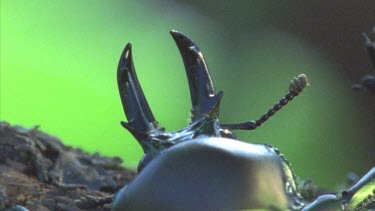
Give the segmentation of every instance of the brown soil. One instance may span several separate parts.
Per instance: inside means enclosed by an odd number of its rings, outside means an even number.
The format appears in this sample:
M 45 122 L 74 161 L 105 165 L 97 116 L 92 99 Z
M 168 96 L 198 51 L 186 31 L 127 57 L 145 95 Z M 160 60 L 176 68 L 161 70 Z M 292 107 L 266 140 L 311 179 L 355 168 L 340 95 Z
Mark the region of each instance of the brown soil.
M 19 126 L 11 126 L 5 122 L 0 122 L 0 210 L 7 209 L 19 205 L 31 210 L 110 210 L 110 204 L 104 204 L 103 201 L 110 201 L 112 195 L 122 187 L 130 182 L 135 175 L 133 171 L 127 169 L 121 166 L 122 160 L 117 157 L 103 157 L 98 154 L 91 155 L 82 151 L 83 150 L 66 146 L 57 138 L 49 135 L 35 128 L 29 130 Z

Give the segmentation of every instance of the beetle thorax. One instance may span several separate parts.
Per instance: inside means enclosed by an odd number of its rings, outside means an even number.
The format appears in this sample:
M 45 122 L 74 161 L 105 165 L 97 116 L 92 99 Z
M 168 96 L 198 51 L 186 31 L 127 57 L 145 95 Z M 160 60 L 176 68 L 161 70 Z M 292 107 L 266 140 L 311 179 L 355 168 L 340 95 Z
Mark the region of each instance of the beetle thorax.
M 265 208 L 277 210 L 298 209 L 303 205 L 295 184 L 294 177 L 289 166 L 281 156 L 271 146 L 256 144 L 250 144 L 230 139 L 210 137 L 199 137 L 177 145 L 166 150 L 152 161 L 148 165 L 131 184 L 119 193 L 119 197 L 123 197 L 119 201 L 128 207 L 133 207 L 137 210 L 148 210 L 156 206 L 162 210 L 236 210 Z M 147 198 L 147 202 L 142 201 Z

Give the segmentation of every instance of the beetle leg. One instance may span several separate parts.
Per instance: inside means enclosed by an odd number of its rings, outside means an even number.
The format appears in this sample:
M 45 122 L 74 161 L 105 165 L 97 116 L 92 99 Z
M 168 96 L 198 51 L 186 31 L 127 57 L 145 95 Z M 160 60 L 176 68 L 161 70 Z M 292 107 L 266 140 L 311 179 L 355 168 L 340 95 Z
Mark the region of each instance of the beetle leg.
M 220 124 L 221 128 L 231 130 L 241 129 L 242 130 L 253 130 L 259 127 L 279 110 L 283 107 L 295 97 L 299 95 L 308 84 L 308 81 L 306 75 L 302 74 L 297 77 L 296 77 L 290 82 L 289 87 L 289 92 L 270 109 L 256 121 L 251 121 L 242 123 L 232 124 Z
M 310 211 L 327 210 L 325 209 L 334 210 L 373 210 L 375 207 L 375 166 L 370 171 L 357 182 L 353 187 L 346 191 L 344 191 L 340 194 L 336 194 L 334 195 L 330 194 L 320 195 L 317 199 L 307 206 L 302 209 L 302 211 Z
M 363 37 L 364 35 L 366 49 L 369 57 L 374 69 L 375 69 L 375 42 L 372 42 L 366 33 L 363 33 Z
M 148 104 L 138 80 L 133 63 L 131 45 L 132 44 L 128 43 L 125 48 L 121 56 L 119 61 L 117 74 L 118 86 L 123 107 L 126 116 L 128 120 L 128 123 L 124 122 L 121 122 L 122 126 L 123 126 L 132 133 L 133 136 L 140 142 L 147 138 L 149 133 L 159 131 L 156 121 Z
M 220 99 L 222 96 L 222 91 L 216 94 L 214 88 L 211 78 L 202 53 L 197 45 L 189 38 L 183 34 L 179 32 L 173 30 L 170 32 L 176 43 L 181 54 L 184 63 L 189 84 L 191 98 L 192 104 L 192 108 L 191 112 L 192 114 L 191 121 L 193 122 L 205 115 L 211 115 L 213 114 L 218 115 L 219 111 L 218 111 Z
M 353 186 L 348 190 L 342 192 L 342 198 L 344 203 L 346 203 L 348 210 L 359 210 L 363 208 L 369 208 L 370 204 L 372 205 L 372 208 L 375 208 L 375 167 L 374 167 L 365 175 Z
M 367 93 L 375 93 L 375 76 L 373 75 L 368 74 L 368 75 L 363 76 L 361 80 L 360 79 L 360 83 L 352 85 L 352 89 L 356 91 L 361 91 Z M 372 42 L 366 33 L 363 33 L 364 38 L 365 40 L 365 44 L 368 56 L 372 65 L 375 71 L 375 42 Z
M 373 75 L 367 74 L 362 77 L 359 84 L 353 84 L 352 87 L 353 90 L 358 91 L 365 92 L 363 93 L 375 94 L 375 75 Z

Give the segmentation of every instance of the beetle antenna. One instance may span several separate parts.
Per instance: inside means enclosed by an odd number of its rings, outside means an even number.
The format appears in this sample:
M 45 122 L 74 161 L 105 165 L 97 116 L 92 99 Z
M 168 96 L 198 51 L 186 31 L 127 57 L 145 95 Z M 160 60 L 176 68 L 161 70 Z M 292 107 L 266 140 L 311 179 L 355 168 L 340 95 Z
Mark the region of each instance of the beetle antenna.
M 131 45 L 132 44 L 128 43 L 125 48 L 120 58 L 118 66 L 117 74 L 118 86 L 123 107 L 126 116 L 129 122 L 121 122 L 122 126 L 129 130 L 136 139 L 141 143 L 146 137 L 147 139 L 149 133 L 159 130 L 157 126 L 157 123 L 149 106 L 139 82 L 134 67 L 132 55 Z
M 251 121 L 242 123 L 234 124 L 221 124 L 220 127 L 224 129 L 233 130 L 241 129 L 242 130 L 253 130 L 259 127 L 260 126 L 272 116 L 289 102 L 295 97 L 299 95 L 299 93 L 301 93 L 305 87 L 309 85 L 307 77 L 305 74 L 302 74 L 297 77 L 296 77 L 292 80 L 291 81 L 289 85 L 289 92 L 270 109 L 256 121 Z
M 189 38 L 185 35 L 179 32 L 172 30 L 170 33 L 174 39 L 182 57 L 184 63 L 189 85 L 192 104 L 191 114 L 191 122 L 195 122 L 203 116 L 208 115 L 215 113 L 215 115 L 219 115 L 219 108 L 220 100 L 222 96 L 223 92 L 221 91 L 216 94 L 214 88 L 205 60 L 202 53 L 197 45 Z

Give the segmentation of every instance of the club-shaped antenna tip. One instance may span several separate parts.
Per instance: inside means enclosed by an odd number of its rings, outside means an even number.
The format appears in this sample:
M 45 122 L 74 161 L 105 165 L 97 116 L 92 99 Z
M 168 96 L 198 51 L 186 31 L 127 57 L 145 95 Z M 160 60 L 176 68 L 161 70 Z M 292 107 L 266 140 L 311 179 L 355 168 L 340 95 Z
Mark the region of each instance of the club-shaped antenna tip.
M 303 87 L 309 86 L 309 82 L 307 76 L 305 74 L 301 74 L 297 77 L 301 82 Z

